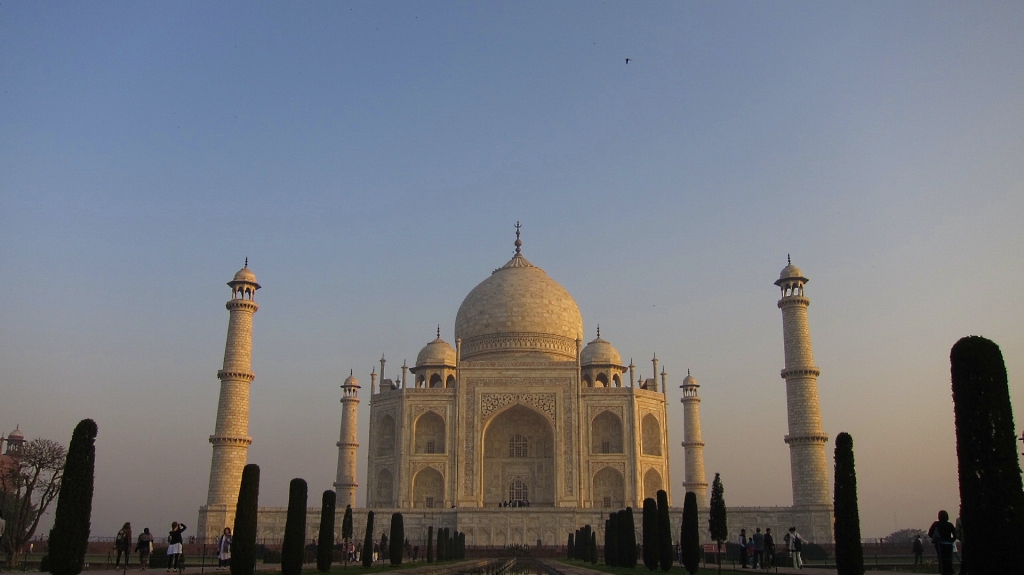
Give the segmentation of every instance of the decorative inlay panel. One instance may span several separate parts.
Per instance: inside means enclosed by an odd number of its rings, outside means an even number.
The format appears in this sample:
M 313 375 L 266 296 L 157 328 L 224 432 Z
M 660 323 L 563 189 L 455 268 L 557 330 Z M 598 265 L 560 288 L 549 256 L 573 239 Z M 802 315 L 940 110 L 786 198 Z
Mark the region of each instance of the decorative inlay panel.
M 548 415 L 553 423 L 556 419 L 556 397 L 554 393 L 483 393 L 480 400 L 480 419 L 482 423 L 493 412 L 507 405 L 517 403 L 529 405 Z

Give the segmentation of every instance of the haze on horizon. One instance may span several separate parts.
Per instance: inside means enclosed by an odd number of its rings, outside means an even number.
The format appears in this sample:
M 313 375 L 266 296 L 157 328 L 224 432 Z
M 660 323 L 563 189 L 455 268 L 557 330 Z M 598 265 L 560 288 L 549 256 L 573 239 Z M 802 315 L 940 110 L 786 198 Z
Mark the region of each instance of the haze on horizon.
M 351 368 L 362 382 L 360 480 L 364 487 L 368 376 L 384 352 L 390 377 L 440 330 L 449 341 L 461 298 L 512 255 L 513 223 L 523 221 L 524 255 L 568 289 L 581 307 L 589 341 L 596 328 L 648 377 L 653 352 L 668 370 L 673 499 L 680 505 L 683 457 L 679 386 L 688 368 L 699 379 L 707 477 L 722 473 L 728 506 L 791 504 L 781 321 L 774 282 L 789 253 L 805 273 L 824 427 L 832 440 L 842 430 L 854 437 L 863 535 L 870 538 L 931 523 L 938 508 L 957 510 L 958 492 L 948 352 L 962 335 L 984 335 L 1002 346 L 1019 422 L 1024 399 L 1024 225 L 1024 41 L 1021 3 L 611 3 L 337 3 L 331 4 L 77 3 L 0 4 L 0 380 L 0 430 L 68 442 L 75 423 L 88 416 L 99 423 L 93 536 L 112 536 L 124 520 L 162 533 L 173 519 L 192 526 L 206 495 L 229 293 L 226 283 L 247 258 L 263 287 L 256 299 L 249 461 L 262 466 L 261 505 L 284 506 L 291 477 L 306 478 L 313 502 L 335 479 L 341 384 Z

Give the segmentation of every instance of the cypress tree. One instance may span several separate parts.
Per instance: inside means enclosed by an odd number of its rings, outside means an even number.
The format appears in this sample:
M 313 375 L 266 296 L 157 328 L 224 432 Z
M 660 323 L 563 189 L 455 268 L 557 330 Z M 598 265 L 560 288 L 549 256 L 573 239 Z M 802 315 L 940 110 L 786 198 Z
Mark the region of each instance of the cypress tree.
M 94 484 L 95 452 L 95 441 L 98 431 L 96 423 L 90 419 L 85 419 L 76 424 L 65 460 L 63 477 L 58 494 L 53 526 L 50 532 L 49 547 L 50 572 L 54 575 L 78 575 L 83 570 L 91 523 L 91 512 Z
M 657 504 L 654 498 L 646 498 L 643 502 L 642 526 L 643 530 L 642 537 L 642 547 L 643 561 L 644 565 L 648 570 L 653 571 L 658 568 L 659 558 L 658 544 L 659 540 L 658 535 Z
M 433 533 L 434 529 L 432 525 L 428 527 L 428 532 L 426 546 L 426 555 L 428 564 L 434 562 L 434 548 Z
M 590 536 L 589 549 L 589 562 L 592 564 L 596 564 L 598 559 L 597 545 L 596 540 L 596 532 L 592 531 Z
M 696 573 L 699 565 L 700 545 L 696 494 L 692 492 L 685 493 L 681 532 L 681 561 L 686 570 L 692 575 Z
M 389 552 L 388 537 L 387 533 L 382 533 L 381 539 L 379 545 L 379 558 L 382 563 L 386 562 L 388 560 Z
M 721 572 L 721 549 L 722 545 L 728 538 L 727 515 L 727 510 L 724 498 L 724 488 L 719 473 L 716 473 L 713 481 L 709 512 L 709 529 L 711 537 L 717 544 L 717 548 L 716 559 L 718 560 L 719 572 Z
M 349 554 L 348 550 L 348 546 L 353 535 L 353 517 L 351 505 L 347 505 L 343 519 L 341 537 L 346 542 L 345 561 L 346 569 L 347 567 Z
M 392 514 L 389 556 L 391 565 L 398 566 L 402 564 L 403 559 L 405 535 L 404 532 L 404 519 L 402 514 L 397 512 Z
M 674 560 L 674 554 L 673 535 L 671 529 L 671 522 L 669 512 L 669 507 L 666 490 L 657 490 L 657 511 L 659 563 L 662 570 L 666 571 L 670 570 Z
M 1006 369 L 1000 349 L 993 341 L 972 335 L 959 340 L 951 350 L 950 359 L 956 433 L 960 497 L 960 508 L 966 561 L 974 573 L 1009 573 L 1019 569 L 1024 562 L 1024 548 L 1020 545 L 1007 545 L 1006 536 L 1019 535 L 1024 529 L 1024 492 L 1016 446 L 1013 417 L 1008 388 Z
M 238 499 L 236 505 L 234 528 L 231 546 L 231 554 L 230 569 L 232 575 L 250 575 L 254 572 L 256 557 L 258 499 L 260 478 L 260 468 L 254 464 L 248 464 L 243 469 Z
M 465 532 L 459 532 L 457 542 L 457 557 L 462 560 L 466 558 L 465 547 Z
M 624 566 L 630 568 L 635 568 L 638 560 L 635 522 L 632 507 L 628 507 L 622 512 L 624 521 L 620 521 L 620 525 L 623 526 L 624 534 L 623 542 L 625 545 L 626 562 Z
M 374 511 L 369 511 L 367 515 L 367 523 L 364 538 L 362 553 L 361 552 L 362 566 L 368 568 L 373 566 L 373 540 L 374 518 Z M 232 575 L 237 575 L 233 573 Z
M 301 575 L 303 560 L 305 535 L 307 500 L 307 484 L 302 478 L 293 478 L 289 486 L 289 498 L 285 529 L 281 552 L 281 567 L 282 575 Z
M 437 545 L 437 551 L 436 555 L 439 562 L 445 561 L 445 545 L 444 541 L 445 533 L 446 528 L 439 528 L 438 533 L 436 547 Z
M 610 519 L 605 519 L 604 536 L 604 561 L 605 565 L 611 566 L 612 564 L 610 558 L 611 544 L 610 546 L 611 538 L 611 528 Z
M 835 441 L 834 496 L 834 514 L 835 558 L 838 575 L 863 575 L 865 571 L 861 541 L 855 467 L 852 437 L 847 433 L 843 432 L 838 434 Z
M 317 545 L 317 569 L 322 572 L 328 572 L 333 562 L 336 494 L 333 490 L 325 490 L 322 496 L 321 514 Z M 351 522 L 351 509 L 349 506 L 345 512 Z
M 569 533 L 568 537 L 567 548 L 567 559 L 574 559 L 574 533 Z
M 607 537 L 608 541 L 605 551 L 609 566 L 621 566 L 622 562 L 620 550 L 621 548 L 620 541 L 622 537 L 619 526 L 619 512 L 614 512 L 609 515 L 608 525 L 609 524 Z

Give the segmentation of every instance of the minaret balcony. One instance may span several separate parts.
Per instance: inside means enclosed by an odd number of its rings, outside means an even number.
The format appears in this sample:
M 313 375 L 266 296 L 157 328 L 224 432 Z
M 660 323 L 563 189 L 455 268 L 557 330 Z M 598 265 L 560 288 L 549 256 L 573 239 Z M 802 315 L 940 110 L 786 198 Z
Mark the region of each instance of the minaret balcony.
M 820 370 L 814 366 L 799 366 L 801 367 L 788 368 L 781 370 L 780 375 L 781 378 L 786 379 L 793 377 L 818 377 L 820 374 Z
M 254 380 L 255 375 L 251 372 L 218 370 L 217 375 L 218 379 L 222 380 L 240 380 L 250 382 Z

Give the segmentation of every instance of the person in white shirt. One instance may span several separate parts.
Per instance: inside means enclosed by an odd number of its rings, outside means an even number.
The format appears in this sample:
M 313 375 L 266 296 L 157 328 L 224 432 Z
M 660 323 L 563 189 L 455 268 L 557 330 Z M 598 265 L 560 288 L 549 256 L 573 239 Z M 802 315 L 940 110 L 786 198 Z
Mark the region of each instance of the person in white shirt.
M 789 527 L 789 532 L 785 537 L 792 560 L 792 566 L 799 569 L 803 569 L 803 564 L 801 554 L 803 541 L 795 527 Z

